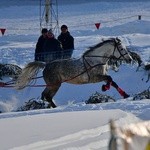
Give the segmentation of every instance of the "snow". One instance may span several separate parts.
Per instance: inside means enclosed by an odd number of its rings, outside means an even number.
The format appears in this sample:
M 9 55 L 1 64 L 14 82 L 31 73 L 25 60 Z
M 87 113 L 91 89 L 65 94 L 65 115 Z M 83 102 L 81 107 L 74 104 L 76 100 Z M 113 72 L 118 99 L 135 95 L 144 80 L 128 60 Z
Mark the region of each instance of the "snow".
M 120 67 L 118 72 L 109 71 L 109 73 L 117 84 L 132 96 L 126 99 L 122 99 L 115 89 L 112 88 L 108 91 L 104 93 L 101 92 L 101 87 L 103 83 L 90 84 L 84 85 L 73 85 L 64 83 L 59 90 L 54 98 L 54 100 L 58 107 L 54 109 L 45 109 L 15 112 L 16 109 L 21 106 L 27 101 L 32 98 L 38 99 L 44 87 L 38 87 L 27 88 L 21 91 L 17 91 L 12 88 L 1 88 L 0 91 L 0 119 L 0 150 L 7 150 L 9 149 L 14 150 L 78 150 L 106 150 L 107 148 L 110 135 L 109 123 L 110 119 L 115 120 L 116 124 L 120 126 L 127 124 L 150 120 L 150 100 L 146 99 L 133 101 L 132 97 L 136 94 L 150 88 L 150 81 L 146 83 L 147 77 L 147 73 L 141 67 L 137 72 L 137 65 L 124 65 Z M 140 55 L 145 65 L 150 62 L 150 13 L 150 1 L 145 0 L 143 1 L 138 0 L 126 2 L 122 0 L 114 1 L 82 0 L 79 2 L 68 0 L 62 1 L 58 0 L 60 24 L 67 24 L 71 33 L 75 39 L 75 48 L 73 56 L 78 58 L 88 47 L 93 45 L 104 39 L 111 37 L 119 37 L 125 45 Z M 34 51 L 36 42 L 40 34 L 39 27 L 39 2 L 27 0 L 23 1 L 15 0 L 16 1 L 1 0 L 0 13 L 0 17 L 1 23 L 0 28 L 6 28 L 5 35 L 0 37 L 0 63 L 12 63 L 23 67 L 34 59 Z M 103 103 L 99 104 L 85 104 L 85 102 L 95 91 L 114 97 L 116 102 Z M 94 24 L 98 22 L 102 23 L 98 31 Z M 38 79 L 36 84 L 45 84 L 43 79 Z M 141 15 L 142 19 L 138 21 L 138 15 Z

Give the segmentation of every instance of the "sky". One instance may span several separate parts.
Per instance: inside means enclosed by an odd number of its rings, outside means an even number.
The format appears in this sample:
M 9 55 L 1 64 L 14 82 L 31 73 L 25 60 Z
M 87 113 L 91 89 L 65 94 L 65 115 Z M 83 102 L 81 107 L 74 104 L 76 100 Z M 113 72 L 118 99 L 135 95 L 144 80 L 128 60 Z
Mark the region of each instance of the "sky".
M 94 84 L 79 85 L 75 85 L 64 83 L 54 97 L 55 102 L 58 107 L 54 109 L 45 109 L 16 112 L 17 108 L 25 104 L 26 101 L 33 98 L 39 100 L 41 92 L 45 89 L 41 87 L 26 88 L 22 91 L 18 91 L 13 88 L 1 88 L 0 91 L 0 119 L 0 132 L 2 136 L 0 138 L 0 149 L 3 150 L 62 150 L 89 150 L 93 149 L 106 150 L 110 136 L 109 122 L 112 118 L 118 126 L 123 126 L 127 124 L 150 120 L 150 99 L 133 100 L 134 95 L 148 89 L 150 85 L 150 81 L 146 82 L 149 73 L 140 68 L 137 72 L 137 65 L 122 64 L 117 72 L 110 70 L 108 72 L 117 84 L 127 92 L 131 96 L 125 100 L 118 94 L 116 90 L 112 88 L 106 92 L 102 92 L 101 89 L 103 82 Z M 118 1 L 120 2 L 100 1 L 93 1 L 95 2 L 88 1 L 80 3 L 62 3 L 58 6 L 59 18 L 59 25 L 67 24 L 70 32 L 74 37 L 75 41 L 75 49 L 73 55 L 74 58 L 79 58 L 83 52 L 103 39 L 114 37 L 119 37 L 126 46 L 140 55 L 144 64 L 150 63 L 150 14 L 150 1 L 134 1 L 130 2 Z M 32 1 L 27 4 L 26 1 L 21 2 L 16 0 L 11 4 L 3 0 L 0 9 L 1 28 L 6 28 L 5 34 L 0 36 L 0 63 L 10 63 L 15 64 L 23 68 L 25 65 L 34 60 L 34 52 L 36 43 L 40 33 L 39 8 L 39 3 Z M 112 102 L 96 104 L 84 104 L 94 92 L 108 95 L 114 98 L 117 102 Z M 36 84 L 45 84 L 42 78 L 37 80 Z M 95 23 L 100 23 L 100 29 L 96 30 Z M 3 81 L 10 81 L 10 78 L 4 78 Z M 139 15 L 141 15 L 142 20 L 138 20 Z M 38 75 L 42 75 L 42 70 Z

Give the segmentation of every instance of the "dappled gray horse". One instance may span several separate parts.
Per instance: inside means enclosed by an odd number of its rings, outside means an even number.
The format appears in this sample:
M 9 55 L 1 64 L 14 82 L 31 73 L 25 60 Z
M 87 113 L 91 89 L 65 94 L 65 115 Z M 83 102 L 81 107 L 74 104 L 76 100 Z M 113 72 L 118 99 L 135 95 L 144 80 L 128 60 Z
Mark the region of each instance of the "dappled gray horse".
M 108 74 L 107 76 L 107 71 L 109 67 L 109 65 L 114 64 L 118 61 L 122 62 L 123 61 L 127 63 L 131 62 L 132 59 L 125 46 L 123 46 L 121 42 L 122 41 L 117 38 L 112 38 L 107 40 L 106 40 L 94 46 L 89 48 L 86 52 L 85 51 L 81 57 L 82 58 L 74 59 L 68 59 L 58 60 L 51 62 L 47 64 L 43 62 L 32 62 L 28 64 L 27 65 L 23 70 L 16 83 L 16 88 L 18 89 L 22 89 L 29 85 L 30 81 L 36 78 L 37 74 L 42 67 L 43 71 L 43 77 L 45 81 L 47 86 L 46 87 L 42 93 L 41 99 L 49 102 L 49 107 L 56 107 L 56 106 L 52 100 L 52 99 L 56 93 L 63 82 L 65 82 L 75 84 L 80 84 L 95 83 L 100 82 L 105 80 L 106 84 L 102 86 L 102 91 L 106 91 L 107 90 L 112 86 L 118 91 L 123 98 L 126 98 L 130 96 L 118 86 Z

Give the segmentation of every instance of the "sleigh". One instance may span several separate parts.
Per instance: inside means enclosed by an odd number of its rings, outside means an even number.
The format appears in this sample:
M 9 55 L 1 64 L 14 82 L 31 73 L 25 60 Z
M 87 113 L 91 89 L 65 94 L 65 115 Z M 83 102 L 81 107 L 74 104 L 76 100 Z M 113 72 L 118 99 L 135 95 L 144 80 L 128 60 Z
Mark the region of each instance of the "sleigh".
M 115 121 L 110 121 L 110 126 L 111 136 L 109 141 L 108 150 L 150 150 L 150 121 L 141 122 L 136 124 L 132 124 L 121 127 L 117 127 L 114 122 Z

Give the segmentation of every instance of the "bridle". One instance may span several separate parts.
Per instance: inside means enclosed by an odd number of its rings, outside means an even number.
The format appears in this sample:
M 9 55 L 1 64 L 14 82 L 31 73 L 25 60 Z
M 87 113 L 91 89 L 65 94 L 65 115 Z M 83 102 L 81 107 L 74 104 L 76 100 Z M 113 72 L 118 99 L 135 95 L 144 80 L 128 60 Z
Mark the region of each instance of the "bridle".
M 122 48 L 123 49 L 119 49 L 119 45 L 121 45 L 121 41 L 119 39 L 115 39 L 115 42 L 113 54 L 112 56 L 114 56 L 115 51 L 118 50 L 118 51 L 120 55 L 121 56 L 117 58 L 116 56 L 116 59 L 121 60 L 123 60 L 121 58 L 125 59 L 125 60 L 127 59 L 123 56 L 128 55 L 130 54 L 126 51 L 127 52 L 123 54 L 120 52 L 124 49 Z
M 113 60 L 113 63 L 116 64 L 117 64 L 117 62 L 118 60 L 123 61 L 121 60 L 126 60 L 125 55 L 129 55 L 127 51 L 125 51 L 127 52 L 123 54 L 122 55 L 121 50 L 124 50 L 119 48 L 119 47 L 121 44 L 121 43 L 120 39 L 116 38 L 117 39 L 113 39 L 114 43 L 114 48 L 113 52 L 111 56 L 105 56 L 95 55 L 87 56 L 83 56 L 83 61 L 84 67 L 90 79 L 90 75 L 89 75 L 88 71 L 98 66 L 105 65 L 105 63 L 99 63 L 95 65 L 91 65 L 91 63 L 85 58 L 90 58 L 90 57 L 94 58 L 93 57 L 97 58 L 98 57 L 105 58 L 107 59 L 106 62 Z M 114 55 L 116 51 L 118 51 L 120 55 L 118 58 L 115 56 Z
M 121 43 L 121 41 L 120 40 L 116 38 L 115 40 L 114 38 L 114 48 L 113 52 L 111 56 L 105 56 L 95 55 L 87 56 L 83 56 L 83 63 L 85 64 L 86 62 L 86 65 L 91 66 L 92 66 L 88 61 L 86 58 L 93 57 L 91 58 L 96 57 L 94 58 L 98 57 L 105 58 L 107 59 L 106 63 L 107 62 L 111 59 L 118 61 L 118 60 L 122 61 L 120 60 L 126 60 L 125 55 L 129 55 L 127 51 L 125 52 L 127 53 L 122 54 L 121 51 L 122 50 L 124 49 L 120 49 L 119 46 Z M 114 56 L 115 53 L 117 49 L 118 53 L 119 51 L 120 56 L 118 57 Z M 100 65 L 104 65 L 104 63 L 99 63 L 99 65 L 102 64 Z

